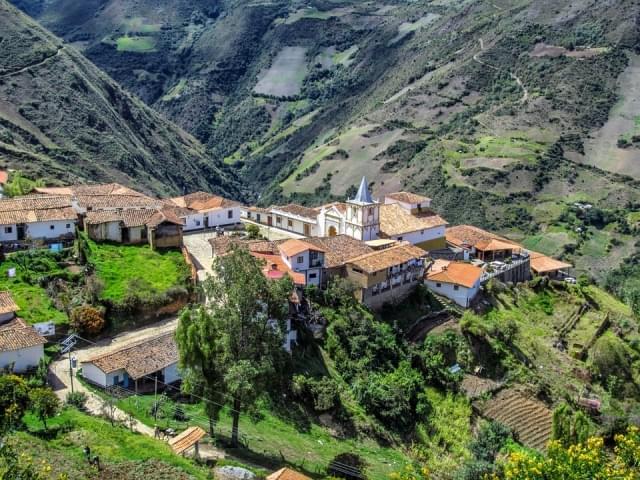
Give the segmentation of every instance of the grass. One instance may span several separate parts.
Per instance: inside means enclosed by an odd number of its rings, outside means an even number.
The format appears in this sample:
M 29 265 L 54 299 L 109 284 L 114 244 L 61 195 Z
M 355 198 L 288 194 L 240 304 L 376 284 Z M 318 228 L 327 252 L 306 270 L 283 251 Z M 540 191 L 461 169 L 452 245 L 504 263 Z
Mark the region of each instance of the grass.
M 134 17 L 129 19 L 124 23 L 124 27 L 127 33 L 133 33 L 148 34 L 155 33 L 160 31 L 162 26 L 161 24 L 152 24 L 146 23 L 146 19 L 142 17 Z
M 278 54 L 270 67 L 258 82 L 254 88 L 254 92 L 260 94 L 269 95 L 280 97 L 294 96 L 300 93 L 303 81 L 307 74 L 306 47 L 284 47 Z
M 57 325 L 68 324 L 68 318 L 66 314 L 56 309 L 51 299 L 44 288 L 37 284 L 30 284 L 24 281 L 19 271 L 17 276 L 13 278 L 9 278 L 7 273 L 10 268 L 15 268 L 16 264 L 11 259 L 10 255 L 7 260 L 0 265 L 0 290 L 9 290 L 14 300 L 20 309 L 18 315 L 30 324 L 52 321 Z M 57 270 L 47 273 L 58 273 L 62 270 Z
M 396 43 L 402 39 L 407 35 L 412 32 L 416 31 L 428 25 L 439 18 L 441 15 L 433 13 L 428 13 L 428 14 L 420 18 L 414 22 L 404 22 L 398 26 L 398 33 L 389 43 L 390 46 Z
M 418 427 L 418 434 L 423 444 L 419 448 L 420 454 L 424 459 L 425 466 L 432 472 L 437 472 L 443 476 L 437 478 L 450 478 L 471 455 L 467 447 L 472 439 L 471 425 L 472 409 L 468 401 L 464 396 L 451 393 L 443 393 L 430 387 L 425 393 L 433 409 L 426 423 Z
M 573 243 L 575 243 L 568 232 L 558 231 L 556 232 L 550 231 L 542 234 L 530 236 L 528 237 L 522 242 L 525 248 L 552 256 L 557 256 L 561 254 L 564 246 Z
M 146 53 L 155 51 L 156 42 L 155 38 L 148 36 L 123 36 L 116 39 L 117 50 L 124 52 Z
M 341 52 L 338 52 L 333 55 L 333 61 L 335 65 L 341 64 L 347 66 L 351 65 L 353 63 L 355 55 L 359 49 L 359 45 L 354 45 Z
M 135 470 L 147 470 L 146 478 L 187 478 L 206 479 L 210 477 L 208 471 L 186 459 L 174 454 L 165 443 L 137 433 L 133 433 L 121 426 L 112 427 L 108 421 L 87 415 L 72 408 L 66 408 L 58 415 L 47 422 L 50 431 L 58 430 L 57 436 L 46 441 L 38 437 L 43 434 L 41 422 L 31 414 L 27 414 L 24 418 L 28 431 L 15 433 L 11 437 L 11 441 L 21 451 L 25 451 L 31 456 L 36 464 L 44 461 L 51 465 L 55 479 L 59 473 L 66 473 L 69 479 L 102 478 L 145 478 L 146 475 L 135 476 Z M 82 449 L 86 446 L 90 446 L 92 455 L 99 456 L 105 471 L 98 475 L 95 470 L 88 468 Z M 143 469 L 142 464 L 149 464 Z
M 477 139 L 476 144 L 471 144 L 460 141 L 446 141 L 445 144 L 449 149 L 445 153 L 446 157 L 453 160 L 470 158 L 474 157 L 499 158 L 510 158 L 532 162 L 536 159 L 536 156 L 542 154 L 546 149 L 546 145 L 542 143 L 519 137 L 504 137 L 484 136 Z
M 101 295 L 101 299 L 116 302 L 122 301 L 128 295 L 133 283 L 138 290 L 144 288 L 146 292 L 135 292 L 144 297 L 144 293 L 159 294 L 175 286 L 185 286 L 189 273 L 181 252 L 173 250 L 165 251 L 154 251 L 147 245 L 119 245 L 103 243 L 97 243 L 89 241 L 91 256 L 90 260 L 94 263 L 98 277 L 104 282 L 104 289 Z
M 162 101 L 169 101 L 180 96 L 187 84 L 186 79 L 180 79 L 178 83 L 174 86 L 162 97 Z
M 228 451 L 240 460 L 250 458 L 254 463 L 266 460 L 265 466 L 272 462 L 281 463 L 283 456 L 286 462 L 301 466 L 308 471 L 320 473 L 324 471 L 331 460 L 340 453 L 349 452 L 359 455 L 367 461 L 369 478 L 378 479 L 387 478 L 389 473 L 400 469 L 409 462 L 408 457 L 399 450 L 381 446 L 372 440 L 364 438 L 337 439 L 326 428 L 314 423 L 309 424 L 302 428 L 277 416 L 265 406 L 260 406 L 257 421 L 247 416 L 240 417 L 240 434 L 250 451 Z M 150 413 L 154 399 L 152 395 L 120 400 L 119 407 L 133 415 L 147 425 L 154 426 L 154 420 Z M 170 419 L 165 419 L 158 422 L 161 427 L 167 425 L 179 430 L 189 425 L 199 425 L 208 431 L 208 423 L 201 403 L 194 404 L 182 404 L 184 411 L 189 418 L 188 422 L 180 422 Z M 230 435 L 231 419 L 228 409 L 224 408 L 216 428 L 222 438 L 228 439 Z M 174 403 L 168 400 L 168 411 L 173 411 Z

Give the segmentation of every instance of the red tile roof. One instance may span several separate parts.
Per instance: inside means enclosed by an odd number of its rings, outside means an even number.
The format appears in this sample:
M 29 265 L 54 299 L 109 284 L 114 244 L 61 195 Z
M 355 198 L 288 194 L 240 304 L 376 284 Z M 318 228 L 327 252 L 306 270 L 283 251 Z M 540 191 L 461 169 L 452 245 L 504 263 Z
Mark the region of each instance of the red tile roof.
M 15 318 L 7 322 L 0 324 L 0 352 L 14 351 L 39 345 L 45 344 L 46 340 L 40 335 L 37 332 L 33 327 L 29 325 L 23 320 L 19 318 Z
M 267 476 L 265 480 L 312 480 L 311 478 L 301 473 L 289 468 L 285 467 Z
M 391 193 L 386 195 L 385 198 L 389 198 L 397 201 L 409 204 L 417 204 L 430 202 L 431 200 L 430 198 L 413 193 L 409 192 L 402 191 Z
M 251 255 L 257 258 L 265 261 L 265 265 L 262 270 L 265 277 L 275 280 L 281 278 L 285 275 L 289 275 L 296 285 L 306 285 L 306 278 L 304 274 L 297 272 L 295 272 L 285 263 L 280 255 L 266 254 L 254 252 L 251 252 Z
M 291 257 L 298 254 L 308 250 L 312 250 L 316 251 L 325 252 L 324 248 L 311 243 L 305 240 L 291 239 L 286 241 L 279 245 L 279 249 L 282 253 L 288 257 Z
M 459 262 L 451 262 L 443 268 L 441 267 L 439 271 L 427 274 L 427 280 L 463 286 L 467 288 L 472 288 L 481 277 L 483 271 L 482 268 L 467 263 Z
M 413 215 L 397 204 L 380 205 L 380 231 L 383 236 L 390 237 L 396 236 L 447 225 L 447 221 L 438 215 L 420 216 Z

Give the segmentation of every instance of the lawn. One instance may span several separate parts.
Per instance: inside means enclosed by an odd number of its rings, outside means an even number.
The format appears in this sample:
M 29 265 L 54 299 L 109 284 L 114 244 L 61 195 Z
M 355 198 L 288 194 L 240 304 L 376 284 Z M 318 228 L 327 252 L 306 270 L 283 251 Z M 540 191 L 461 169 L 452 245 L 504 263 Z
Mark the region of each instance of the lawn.
M 10 437 L 10 441 L 18 450 L 27 452 L 33 459 L 34 463 L 47 462 L 52 468 L 52 478 L 57 478 L 58 474 L 65 473 L 70 480 L 93 478 L 124 478 L 129 479 L 160 478 L 185 479 L 189 478 L 204 479 L 210 478 L 207 470 L 186 459 L 174 454 L 165 443 L 137 433 L 133 433 L 121 426 L 112 427 L 108 421 L 84 414 L 73 408 L 66 408 L 57 416 L 47 422 L 49 430 L 58 430 L 58 434 L 53 438 L 46 441 L 38 437 L 43 433 L 42 424 L 33 414 L 27 414 L 24 419 L 29 432 L 17 432 Z M 83 452 L 84 446 L 90 446 L 92 454 L 100 457 L 103 469 L 99 474 L 87 465 Z
M 160 294 L 175 286 L 186 287 L 189 271 L 181 252 L 173 250 L 165 251 L 154 251 L 147 245 L 121 245 L 102 243 L 96 243 L 89 240 L 90 253 L 90 260 L 95 266 L 97 275 L 104 282 L 104 289 L 101 295 L 102 300 L 109 300 L 117 303 L 123 300 L 133 287 L 138 295 L 151 294 Z
M 17 276 L 13 278 L 8 278 L 8 270 L 17 266 L 12 260 L 10 255 L 7 260 L 0 265 L 0 290 L 6 290 L 10 291 L 14 300 L 20 309 L 18 315 L 30 324 L 52 321 L 57 325 L 68 323 L 68 318 L 66 314 L 56 309 L 53 304 L 45 289 L 36 282 L 33 285 L 24 281 L 19 270 Z M 60 273 L 61 269 L 56 269 L 47 274 Z
M 432 13 L 428 13 L 427 15 L 420 18 L 414 22 L 404 22 L 398 26 L 398 34 L 390 41 L 388 45 L 393 45 L 401 40 L 410 33 L 418 30 L 429 25 L 434 21 L 440 18 L 440 14 Z
M 371 439 L 361 438 L 339 439 L 331 435 L 327 429 L 314 423 L 298 429 L 294 423 L 284 420 L 262 405 L 256 418 L 242 415 L 240 423 L 240 435 L 248 449 L 227 452 L 241 461 L 264 462 L 265 467 L 274 462 L 280 463 L 283 457 L 288 462 L 298 465 L 311 472 L 324 472 L 328 464 L 336 455 L 346 452 L 354 453 L 362 457 L 368 464 L 367 472 L 370 479 L 380 479 L 387 478 L 389 473 L 399 470 L 410 461 L 405 454 L 396 449 L 381 446 Z M 129 412 L 145 424 L 154 425 L 154 420 L 150 412 L 154 399 L 152 395 L 119 400 L 119 407 L 125 411 Z M 189 420 L 185 422 L 178 422 L 169 417 L 158 421 L 159 426 L 168 426 L 180 430 L 189 425 L 199 425 L 208 431 L 208 422 L 201 403 L 181 405 Z M 228 409 L 224 408 L 217 429 L 221 438 L 226 440 L 230 437 L 231 419 Z M 175 411 L 175 403 L 167 399 L 161 411 L 169 415 Z
M 117 51 L 130 52 L 143 53 L 155 51 L 155 38 L 148 36 L 123 36 L 116 39 Z

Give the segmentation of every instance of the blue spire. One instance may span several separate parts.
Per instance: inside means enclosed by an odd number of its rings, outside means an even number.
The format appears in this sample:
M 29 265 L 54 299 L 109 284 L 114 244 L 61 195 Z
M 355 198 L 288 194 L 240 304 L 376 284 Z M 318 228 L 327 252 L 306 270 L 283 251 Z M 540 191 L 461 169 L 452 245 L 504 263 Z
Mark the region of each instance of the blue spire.
M 368 184 L 366 179 L 367 178 L 363 176 L 357 193 L 355 197 L 352 201 L 354 202 L 366 204 L 369 203 L 369 204 L 374 203 L 368 188 Z

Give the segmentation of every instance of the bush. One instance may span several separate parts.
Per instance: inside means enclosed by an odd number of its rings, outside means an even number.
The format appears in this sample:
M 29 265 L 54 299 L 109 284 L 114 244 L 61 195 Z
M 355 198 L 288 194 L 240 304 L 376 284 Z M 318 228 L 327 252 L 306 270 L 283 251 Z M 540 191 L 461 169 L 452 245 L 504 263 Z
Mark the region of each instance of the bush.
M 100 309 L 87 305 L 83 305 L 73 309 L 70 316 L 70 323 L 72 328 L 76 331 L 86 334 L 95 335 L 101 332 L 105 325 L 104 313 Z
M 492 463 L 495 459 L 497 455 L 512 435 L 511 429 L 498 422 L 491 422 L 483 424 L 480 429 L 477 436 L 470 445 L 470 449 L 477 460 Z
M 298 398 L 306 403 L 312 403 L 315 411 L 320 413 L 332 410 L 339 405 L 338 387 L 335 381 L 329 377 L 322 377 L 318 379 L 310 378 L 303 375 L 295 375 L 292 380 L 292 391 Z
M 79 410 L 84 411 L 86 405 L 87 397 L 86 393 L 82 392 L 69 392 L 65 399 L 65 403 L 69 406 L 75 407 Z
M 245 230 L 247 234 L 247 238 L 252 240 L 256 239 L 260 239 L 264 237 L 260 234 L 260 229 L 257 225 L 253 224 L 247 224 L 245 228 Z

